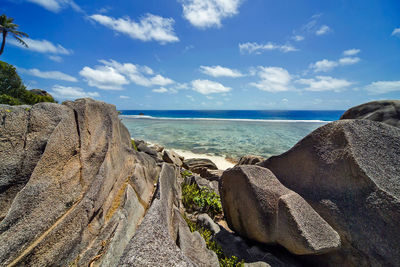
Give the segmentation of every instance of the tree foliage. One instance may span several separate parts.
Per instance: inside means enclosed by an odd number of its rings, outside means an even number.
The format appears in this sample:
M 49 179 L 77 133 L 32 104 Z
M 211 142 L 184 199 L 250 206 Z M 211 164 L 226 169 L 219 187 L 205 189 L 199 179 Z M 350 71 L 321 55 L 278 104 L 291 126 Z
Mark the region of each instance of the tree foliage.
M 2 43 L 0 49 L 0 55 L 3 53 L 5 45 L 7 35 L 10 34 L 21 44 L 26 47 L 28 47 L 27 43 L 21 38 L 24 37 L 28 37 L 28 34 L 25 33 L 17 30 L 19 26 L 18 24 L 13 23 L 14 19 L 13 18 L 9 18 L 4 14 L 0 16 L 0 31 L 2 34 Z
M 27 90 L 16 70 L 14 66 L 0 60 L 0 104 L 17 105 L 23 104 L 27 104 L 32 105 L 41 102 L 55 102 L 52 96 L 48 94 L 43 95 L 39 95 Z

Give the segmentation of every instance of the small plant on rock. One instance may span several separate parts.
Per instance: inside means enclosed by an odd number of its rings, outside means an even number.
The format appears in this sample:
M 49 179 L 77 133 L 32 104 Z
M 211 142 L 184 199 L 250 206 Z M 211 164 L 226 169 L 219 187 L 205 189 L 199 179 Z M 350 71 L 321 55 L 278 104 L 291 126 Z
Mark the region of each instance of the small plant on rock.
M 187 210 L 192 211 L 196 211 L 206 213 L 213 218 L 217 215 L 222 214 L 222 207 L 219 195 L 214 192 L 210 189 L 206 187 L 202 187 L 199 189 L 197 185 L 193 184 L 189 185 L 183 184 L 182 189 L 182 200 L 183 204 Z
M 138 151 L 136 144 L 134 140 L 135 139 L 131 139 L 131 142 L 133 147 L 135 151 Z

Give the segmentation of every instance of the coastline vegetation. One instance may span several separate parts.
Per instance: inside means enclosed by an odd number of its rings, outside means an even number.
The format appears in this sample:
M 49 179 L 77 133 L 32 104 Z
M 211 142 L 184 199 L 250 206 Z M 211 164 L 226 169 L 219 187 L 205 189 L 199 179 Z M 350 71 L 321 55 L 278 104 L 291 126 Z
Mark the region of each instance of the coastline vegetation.
M 52 96 L 47 93 L 41 94 L 37 94 L 33 91 L 27 90 L 16 70 L 16 68 L 10 64 L 0 61 L 0 104 L 15 105 L 24 105 L 22 104 L 33 105 L 42 102 L 50 102 L 54 103 L 56 102 Z

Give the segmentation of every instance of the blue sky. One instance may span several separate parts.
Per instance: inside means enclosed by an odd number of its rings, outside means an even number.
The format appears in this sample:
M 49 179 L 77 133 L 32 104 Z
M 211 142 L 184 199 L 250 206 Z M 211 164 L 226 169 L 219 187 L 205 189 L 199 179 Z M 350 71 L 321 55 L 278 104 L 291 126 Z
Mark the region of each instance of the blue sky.
M 89 97 L 115 104 L 118 109 L 346 109 L 352 106 L 376 99 L 400 99 L 400 1 L 396 0 L 279 0 L 115 0 L 111 1 L 55 0 L 1 0 L 0 12 L 14 18 L 20 29 L 31 36 L 26 40 L 30 48 L 24 50 L 9 36 L 4 53 L 0 59 L 14 65 L 29 88 L 40 88 L 50 92 L 60 101 L 84 97 Z

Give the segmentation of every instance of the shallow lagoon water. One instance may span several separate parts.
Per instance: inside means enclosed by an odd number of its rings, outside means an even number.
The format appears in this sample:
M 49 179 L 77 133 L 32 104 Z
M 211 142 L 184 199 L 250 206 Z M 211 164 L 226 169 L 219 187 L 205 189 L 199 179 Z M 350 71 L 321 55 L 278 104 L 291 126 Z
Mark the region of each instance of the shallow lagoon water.
M 304 120 L 297 121 L 295 120 L 280 120 L 212 119 L 208 118 L 202 119 L 178 118 L 162 118 L 128 115 L 122 115 L 121 119 L 128 129 L 132 137 L 136 139 L 141 139 L 162 145 L 168 148 L 190 151 L 194 153 L 203 154 L 209 154 L 234 158 L 238 159 L 241 155 L 252 154 L 267 157 L 280 154 L 288 150 L 300 140 L 318 127 L 322 126 L 328 122 L 314 120 L 310 121 Z

